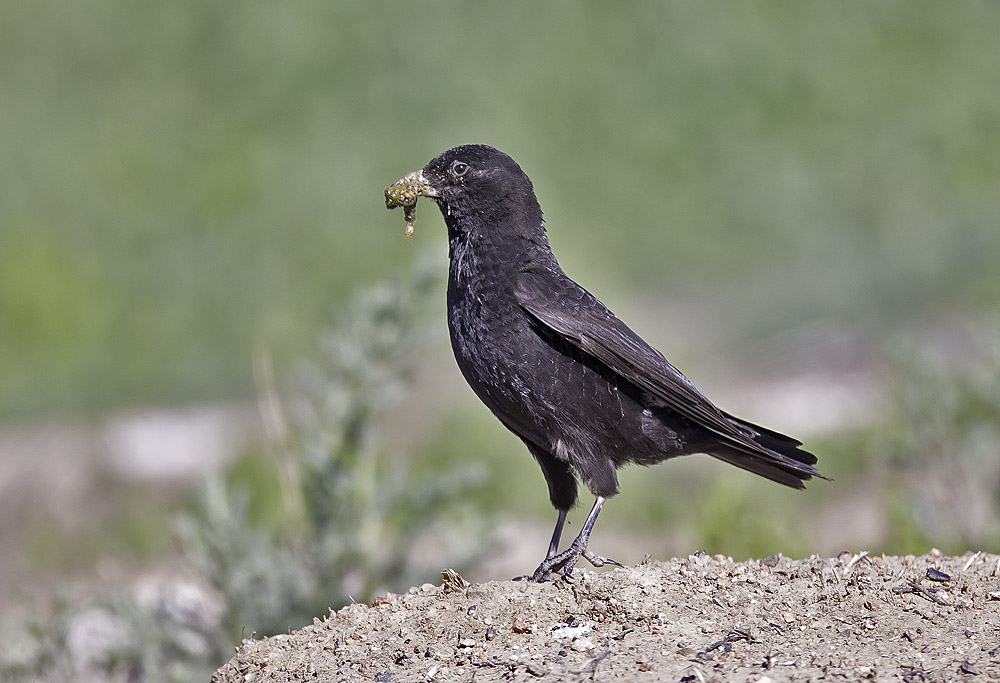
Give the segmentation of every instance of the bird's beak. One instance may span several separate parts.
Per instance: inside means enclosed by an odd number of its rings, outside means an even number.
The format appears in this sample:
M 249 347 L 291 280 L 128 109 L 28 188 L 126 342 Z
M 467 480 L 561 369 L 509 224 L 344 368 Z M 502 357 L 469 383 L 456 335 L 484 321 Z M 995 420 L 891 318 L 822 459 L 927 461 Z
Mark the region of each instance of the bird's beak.
M 412 172 L 385 188 L 385 201 L 387 209 L 392 209 L 402 206 L 404 210 L 404 214 L 406 225 L 404 235 L 408 240 L 412 235 L 417 199 L 421 196 L 435 198 L 440 196 L 438 191 L 426 178 L 421 170 Z

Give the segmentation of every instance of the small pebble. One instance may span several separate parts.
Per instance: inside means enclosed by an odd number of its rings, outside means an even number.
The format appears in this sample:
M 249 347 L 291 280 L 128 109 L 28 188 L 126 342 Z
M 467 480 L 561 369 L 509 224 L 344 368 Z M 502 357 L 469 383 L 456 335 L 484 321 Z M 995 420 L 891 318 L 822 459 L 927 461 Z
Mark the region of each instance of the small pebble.
M 547 669 L 539 663 L 529 659 L 523 662 L 529 674 L 538 677 L 542 677 L 548 673 Z
M 926 572 L 926 578 L 932 581 L 941 582 L 947 582 L 951 580 L 951 577 L 949 575 L 934 568 L 928 568 Z

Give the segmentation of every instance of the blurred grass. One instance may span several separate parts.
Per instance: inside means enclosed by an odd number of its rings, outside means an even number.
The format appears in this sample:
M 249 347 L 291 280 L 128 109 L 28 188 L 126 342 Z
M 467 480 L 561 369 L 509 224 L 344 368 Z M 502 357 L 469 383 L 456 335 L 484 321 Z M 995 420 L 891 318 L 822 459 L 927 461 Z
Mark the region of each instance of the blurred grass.
M 126 405 L 223 399 L 251 395 L 250 350 L 263 345 L 275 350 L 279 365 L 307 350 L 335 303 L 357 281 L 374 281 L 413 257 L 399 236 L 400 220 L 381 207 L 381 187 L 454 143 L 491 142 L 516 157 L 532 177 L 550 222 L 551 239 L 570 273 L 593 273 L 587 284 L 664 316 L 671 301 L 693 304 L 723 323 L 706 351 L 738 352 L 774 346 L 773 335 L 816 323 L 875 333 L 944 309 L 974 316 L 1000 302 L 1000 195 L 1000 50 L 994 35 L 1000 7 L 982 2 L 797 3 L 636 3 L 579 8 L 568 1 L 480 6 L 446 1 L 403 10 L 398 3 L 145 2 L 46 0 L 0 6 L 0 419 L 99 412 Z M 445 246 L 439 221 L 430 205 L 421 212 L 416 239 Z

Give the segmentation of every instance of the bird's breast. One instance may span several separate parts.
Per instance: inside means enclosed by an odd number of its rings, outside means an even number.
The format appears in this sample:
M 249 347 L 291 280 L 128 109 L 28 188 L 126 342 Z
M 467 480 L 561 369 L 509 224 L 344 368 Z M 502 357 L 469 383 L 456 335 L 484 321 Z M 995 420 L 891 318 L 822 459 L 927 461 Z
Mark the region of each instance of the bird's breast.
M 467 280 L 461 284 L 449 282 L 449 301 L 448 312 L 451 340 L 456 359 L 467 379 L 479 393 L 478 384 L 496 384 L 509 381 L 516 372 L 516 368 L 528 360 L 523 347 L 525 343 L 526 320 L 511 296 L 505 296 L 502 286 L 490 291 L 486 287 L 472 286 Z

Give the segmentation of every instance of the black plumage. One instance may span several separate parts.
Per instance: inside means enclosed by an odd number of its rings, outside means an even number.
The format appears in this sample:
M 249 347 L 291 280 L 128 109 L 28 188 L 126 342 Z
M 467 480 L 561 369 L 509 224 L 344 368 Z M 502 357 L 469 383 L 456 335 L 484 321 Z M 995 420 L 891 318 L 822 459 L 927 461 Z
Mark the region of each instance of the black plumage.
M 622 322 L 608 308 L 563 272 L 549 246 L 540 207 L 528 177 L 511 157 L 485 144 L 452 148 L 386 189 L 387 207 L 405 206 L 410 229 L 418 196 L 433 197 L 445 218 L 449 241 L 448 320 L 453 350 L 461 371 L 476 394 L 510 431 L 519 436 L 542 468 L 558 518 L 547 556 L 530 578 L 540 582 L 559 570 L 568 575 L 581 555 L 599 566 L 606 560 L 587 551 L 589 536 L 604 501 L 619 492 L 616 470 L 629 462 L 648 466 L 682 454 L 705 453 L 782 484 L 801 489 L 804 481 L 821 474 L 813 467 L 817 457 L 799 447 L 801 442 L 722 412 L 659 353 Z M 558 547 L 566 513 L 577 501 L 577 476 L 597 499 L 577 539 L 561 554 Z

